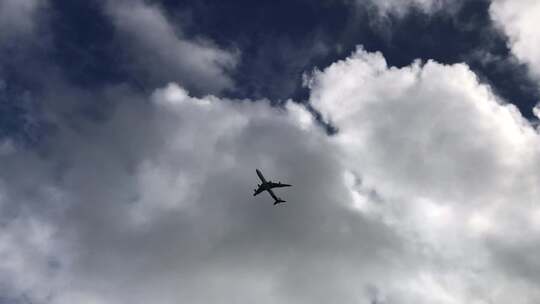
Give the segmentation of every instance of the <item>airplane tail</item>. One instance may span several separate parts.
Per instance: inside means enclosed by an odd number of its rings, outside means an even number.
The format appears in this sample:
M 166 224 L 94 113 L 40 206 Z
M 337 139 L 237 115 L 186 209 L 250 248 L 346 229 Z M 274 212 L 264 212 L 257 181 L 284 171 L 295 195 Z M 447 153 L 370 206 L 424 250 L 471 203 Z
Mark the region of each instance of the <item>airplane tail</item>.
M 275 200 L 274 205 L 275 205 L 286 202 L 287 201 L 280 199 L 282 198 L 277 198 L 279 199 Z

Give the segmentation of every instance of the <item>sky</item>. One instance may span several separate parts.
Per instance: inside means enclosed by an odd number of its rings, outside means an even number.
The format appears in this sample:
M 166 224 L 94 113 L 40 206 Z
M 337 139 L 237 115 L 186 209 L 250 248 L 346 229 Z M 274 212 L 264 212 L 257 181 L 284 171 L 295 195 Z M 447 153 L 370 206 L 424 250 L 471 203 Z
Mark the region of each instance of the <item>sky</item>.
M 76 1 L 48 0 L 0 0 L 0 304 L 235 303 L 451 304 L 540 303 L 540 295 L 540 35 L 536 24 L 540 17 L 540 2 L 533 0 L 335 0 L 246 1 L 100 0 Z M 256 167 L 269 179 L 294 185 L 275 192 L 288 203 L 275 206 L 267 193 L 251 196 L 257 184 Z

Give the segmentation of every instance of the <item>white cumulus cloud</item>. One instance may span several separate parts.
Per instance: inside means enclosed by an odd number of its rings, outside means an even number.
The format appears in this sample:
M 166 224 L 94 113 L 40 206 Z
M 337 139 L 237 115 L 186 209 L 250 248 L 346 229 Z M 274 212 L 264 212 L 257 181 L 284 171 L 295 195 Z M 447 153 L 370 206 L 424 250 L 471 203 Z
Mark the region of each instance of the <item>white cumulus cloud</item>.
M 490 14 L 492 18 L 501 29 L 509 37 L 509 46 L 516 57 L 520 60 L 528 65 L 533 75 L 540 79 L 540 35 L 537 30 L 537 24 L 540 17 L 540 5 L 539 1 L 529 0 L 512 1 L 508 0 L 493 0 L 490 9 Z

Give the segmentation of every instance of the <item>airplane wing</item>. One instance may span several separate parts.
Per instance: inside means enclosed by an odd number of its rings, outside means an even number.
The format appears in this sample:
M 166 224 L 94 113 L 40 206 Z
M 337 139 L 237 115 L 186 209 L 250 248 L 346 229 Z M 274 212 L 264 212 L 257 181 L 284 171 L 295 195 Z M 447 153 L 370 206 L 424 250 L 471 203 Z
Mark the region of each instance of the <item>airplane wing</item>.
M 270 188 L 276 188 L 285 187 L 289 187 L 292 185 L 288 184 L 284 184 L 280 182 L 276 183 L 270 181 L 270 182 L 267 183 L 270 185 Z
M 266 190 L 268 191 L 274 200 L 274 205 L 281 204 L 279 203 L 284 203 L 287 201 L 283 200 L 275 195 L 271 189 Z
M 271 189 L 269 189 L 267 190 L 275 201 L 279 201 L 280 199 L 275 195 Z
M 259 194 L 265 190 L 262 189 L 262 185 L 258 185 L 260 186 L 258 188 L 254 190 L 254 192 L 253 196 L 255 196 Z
M 263 184 L 266 183 L 266 179 L 264 177 L 262 173 L 259 169 L 256 169 L 256 172 L 258 176 Z

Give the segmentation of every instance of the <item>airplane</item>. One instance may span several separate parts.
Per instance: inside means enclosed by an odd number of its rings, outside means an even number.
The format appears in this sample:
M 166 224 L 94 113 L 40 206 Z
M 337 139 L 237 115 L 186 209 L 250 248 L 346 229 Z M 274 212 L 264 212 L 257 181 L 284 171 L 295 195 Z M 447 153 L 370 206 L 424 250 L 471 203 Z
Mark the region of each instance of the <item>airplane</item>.
M 280 182 L 275 183 L 271 181 L 266 181 L 266 180 L 259 169 L 255 169 L 258 176 L 262 182 L 262 184 L 258 184 L 258 188 L 254 190 L 254 192 L 253 196 L 255 196 L 264 191 L 268 191 L 268 192 L 274 200 L 274 205 L 275 205 L 286 202 L 287 201 L 280 199 L 282 198 L 277 197 L 271 189 L 276 188 L 284 187 L 288 187 L 292 186 L 288 184 L 284 184 Z

